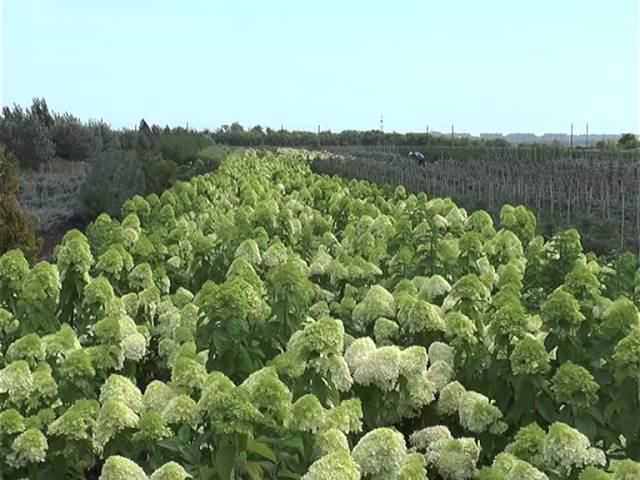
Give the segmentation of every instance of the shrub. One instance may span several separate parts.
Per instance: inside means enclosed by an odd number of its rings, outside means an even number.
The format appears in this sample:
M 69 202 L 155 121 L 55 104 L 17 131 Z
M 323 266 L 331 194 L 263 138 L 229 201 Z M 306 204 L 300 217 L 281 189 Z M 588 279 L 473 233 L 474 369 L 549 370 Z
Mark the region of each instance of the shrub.
M 135 151 L 109 150 L 91 160 L 91 169 L 83 186 L 81 196 L 85 207 L 94 215 L 104 212 L 112 216 L 117 216 L 124 201 L 137 194 L 143 194 L 145 190 L 145 178 L 142 164 L 139 160 Z
M 8 152 L 4 146 L 0 145 L 0 255 L 11 249 L 21 249 L 28 258 L 35 259 L 41 250 L 43 241 L 35 235 L 34 230 L 37 221 L 23 212 L 16 196 L 19 183 L 15 158 Z

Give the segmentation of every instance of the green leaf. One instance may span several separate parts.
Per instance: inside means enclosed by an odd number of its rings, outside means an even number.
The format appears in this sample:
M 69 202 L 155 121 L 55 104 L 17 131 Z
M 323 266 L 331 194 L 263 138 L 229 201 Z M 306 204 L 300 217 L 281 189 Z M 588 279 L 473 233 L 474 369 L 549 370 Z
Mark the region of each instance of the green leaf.
M 289 470 L 282 470 L 278 472 L 277 477 L 280 478 L 285 479 L 298 480 L 300 479 L 300 475 L 293 472 Z
M 248 462 L 245 467 L 245 470 L 248 475 L 250 480 L 262 480 L 264 477 L 262 468 L 259 463 L 255 462 Z
M 549 422 L 553 422 L 557 419 L 558 415 L 557 410 L 551 398 L 545 395 L 542 395 L 536 399 L 536 408 L 542 417 Z
M 215 467 L 221 480 L 233 480 L 233 475 L 236 463 L 236 450 L 235 445 L 224 445 L 219 448 L 215 457 Z
M 583 416 L 578 416 L 575 421 L 577 429 L 581 431 L 585 435 L 589 438 L 592 442 L 596 436 L 597 432 L 597 426 L 595 422 L 591 417 Z
M 304 442 L 301 437 L 296 436 L 288 439 L 282 442 L 283 446 L 296 451 L 302 455 L 303 455 L 305 451 Z
M 202 480 L 214 480 L 216 475 L 216 471 L 213 467 L 209 466 L 203 466 L 198 469 L 199 478 Z
M 278 460 L 276 455 L 266 444 L 249 439 L 247 447 L 248 452 L 256 454 L 273 462 L 273 463 L 277 463 Z
M 189 443 L 190 437 L 190 427 L 187 425 L 182 425 L 178 431 L 178 438 L 184 443 Z
M 164 448 L 174 452 L 179 452 L 182 447 L 182 443 L 176 438 L 175 437 L 171 438 L 158 441 L 158 445 Z

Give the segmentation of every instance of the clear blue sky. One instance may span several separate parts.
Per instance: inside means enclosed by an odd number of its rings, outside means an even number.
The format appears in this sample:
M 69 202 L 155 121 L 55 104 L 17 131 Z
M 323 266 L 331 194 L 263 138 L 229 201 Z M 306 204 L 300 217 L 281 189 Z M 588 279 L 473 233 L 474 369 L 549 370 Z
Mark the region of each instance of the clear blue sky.
M 571 121 L 579 133 L 589 121 L 591 132 L 639 131 L 639 0 L 458 0 L 449 2 L 430 0 L 329 0 L 315 1 L 293 0 L 108 0 L 3 0 L 3 37 L 2 104 L 28 104 L 33 96 L 44 96 L 55 111 L 69 111 L 84 119 L 101 117 L 116 127 L 136 125 L 142 116 L 150 123 L 214 128 L 226 123 L 316 130 L 318 124 L 331 130 L 376 128 L 383 113 L 386 131 L 450 130 L 451 123 L 460 132 L 568 132 Z

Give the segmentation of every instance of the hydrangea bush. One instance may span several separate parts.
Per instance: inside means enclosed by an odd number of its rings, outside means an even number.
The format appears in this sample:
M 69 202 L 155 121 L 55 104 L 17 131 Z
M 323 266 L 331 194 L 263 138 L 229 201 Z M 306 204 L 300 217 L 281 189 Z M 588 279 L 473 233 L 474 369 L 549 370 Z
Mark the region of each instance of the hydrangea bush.
M 276 152 L 246 152 L 230 156 L 216 172 L 180 182 L 162 194 L 128 199 L 118 219 L 102 214 L 85 232 L 69 231 L 55 250 L 54 263 L 29 264 L 21 252 L 13 250 L 0 257 L 0 477 L 7 480 L 65 478 L 181 480 L 282 479 L 337 480 L 624 480 L 640 478 L 640 354 L 639 273 L 633 282 L 616 279 L 615 266 L 581 250 L 579 232 L 570 230 L 546 239 L 538 235 L 535 215 L 520 206 L 504 206 L 497 225 L 486 212 L 466 212 L 450 200 L 311 173 L 314 154 L 287 149 Z

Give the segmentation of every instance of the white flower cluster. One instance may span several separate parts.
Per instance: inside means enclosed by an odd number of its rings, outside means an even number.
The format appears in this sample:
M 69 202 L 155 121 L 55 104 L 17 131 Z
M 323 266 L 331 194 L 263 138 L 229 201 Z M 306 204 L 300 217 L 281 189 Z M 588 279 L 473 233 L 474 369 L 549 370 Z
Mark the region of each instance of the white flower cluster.
M 447 439 L 443 438 L 432 442 L 426 449 L 425 457 L 427 464 L 436 470 L 440 476 L 446 480 L 467 480 L 472 478 L 476 472 L 476 465 L 478 461 L 480 453 L 480 447 L 474 438 Z
M 438 391 L 442 390 L 445 386 L 451 382 L 455 376 L 455 372 L 449 364 L 441 360 L 434 361 L 432 357 L 432 362 L 427 372 L 428 377 Z
M 428 355 L 425 348 L 420 346 L 413 346 L 402 350 L 396 346 L 384 346 L 377 348 L 372 339 L 364 337 L 353 341 L 346 350 L 344 357 L 351 373 L 355 384 L 366 386 L 374 386 L 385 392 L 399 392 L 399 398 L 393 400 L 395 406 L 384 414 L 388 421 L 396 421 L 405 418 L 410 418 L 418 414 L 422 408 L 434 400 L 437 389 L 427 370 Z M 446 374 L 447 382 L 452 374 Z M 446 369 L 451 370 L 447 365 L 443 364 Z
M 390 391 L 395 389 L 400 372 L 400 365 L 401 351 L 399 347 L 395 346 L 386 346 L 377 349 L 368 354 L 365 359 L 361 362 L 359 367 L 352 372 L 355 383 L 365 386 L 373 384 L 383 390 Z
M 397 320 L 403 332 L 413 336 L 421 333 L 440 332 L 444 332 L 446 328 L 445 322 L 441 314 L 440 308 L 408 293 L 404 293 L 397 296 Z
M 149 478 L 142 468 L 133 461 L 125 457 L 115 455 L 107 458 L 103 466 L 99 480 L 185 480 L 193 477 L 186 472 L 183 467 L 174 462 L 167 463 L 160 467 L 152 473 Z
M 429 302 L 439 297 L 446 295 L 451 290 L 451 286 L 449 282 L 440 275 L 434 275 L 430 277 L 420 289 L 419 296 L 426 298 Z
M 185 480 L 189 478 L 193 478 L 183 467 L 175 462 L 169 462 L 154 471 L 150 477 L 150 480 Z
M 305 431 L 315 433 L 324 428 L 326 415 L 325 410 L 316 396 L 311 394 L 307 394 L 299 398 L 292 404 L 291 415 L 291 427 L 296 430 Z
M 397 412 L 399 419 L 406 418 L 410 418 L 419 415 L 422 408 L 435 400 L 436 388 L 429 378 L 427 372 L 423 370 L 422 372 L 406 376 L 406 381 L 405 388 L 401 389 L 400 396 L 397 407 Z
M 235 258 L 243 258 L 248 261 L 251 265 L 255 267 L 259 266 L 262 262 L 262 258 L 259 246 L 254 239 L 247 239 L 241 243 L 239 247 L 235 250 Z
M 327 357 L 321 357 L 314 359 L 309 362 L 309 366 L 313 367 L 318 372 L 323 376 L 330 379 L 337 389 L 342 392 L 346 392 L 349 391 L 353 383 L 353 379 L 348 366 L 343 356 L 332 355 Z
M 369 432 L 361 438 L 350 454 L 347 440 L 343 433 L 334 429 L 326 431 L 318 435 L 316 442 L 316 452 L 324 455 L 317 460 L 303 477 L 303 480 L 357 480 L 364 478 L 379 480 L 387 479 L 398 480 L 427 480 L 424 455 L 416 453 L 408 453 L 404 437 L 401 433 L 389 428 L 378 428 Z
M 93 446 L 97 453 L 101 453 L 108 442 L 120 432 L 127 429 L 132 429 L 138 426 L 139 418 L 137 414 L 123 403 L 117 400 L 107 400 L 102 406 L 97 420 L 97 424 L 93 438 Z
M 548 476 L 530 464 L 520 459 L 509 453 L 502 453 L 497 455 L 491 467 L 487 469 L 500 475 L 506 480 L 548 480 Z
M 407 454 L 407 450 L 404 438 L 402 434 L 389 428 L 379 428 L 369 432 L 361 438 L 352 451 L 352 457 L 360 467 L 363 474 L 375 478 L 393 478 L 401 468 Z
M 200 418 L 200 413 L 198 405 L 192 398 L 185 394 L 181 394 L 172 398 L 161 411 L 163 419 L 170 425 L 175 425 L 186 424 L 195 427 Z
M 100 397 L 99 399 L 102 405 L 109 400 L 115 400 L 119 401 L 135 412 L 140 412 L 142 405 L 142 394 L 136 385 L 128 378 L 117 374 L 113 374 L 106 379 L 100 390 Z
M 9 334 L 13 333 L 18 329 L 19 325 L 19 320 L 15 319 L 12 313 L 4 308 L 0 307 L 0 335 L 5 334 Z
M 46 357 L 59 361 L 66 357 L 69 354 L 74 351 L 79 350 L 81 346 L 76 334 L 72 327 L 65 323 L 57 332 L 43 336 L 41 340 L 46 352 Z
M 289 419 L 292 395 L 289 389 L 280 379 L 274 367 L 265 367 L 251 374 L 239 387 L 245 390 L 249 394 L 249 398 L 255 407 L 266 417 L 271 419 L 275 424 L 282 425 L 286 425 Z
M 361 480 L 361 472 L 359 466 L 347 452 L 341 450 L 322 457 L 311 465 L 306 473 L 301 480 Z
M 369 325 L 374 323 L 376 319 L 382 317 L 391 318 L 395 318 L 396 310 L 395 300 L 392 294 L 383 287 L 379 285 L 372 286 L 362 302 L 357 305 L 353 311 L 352 318 L 356 329 L 363 331 Z
M 361 400 L 357 398 L 352 398 L 341 402 L 336 406 L 326 411 L 324 427 L 329 429 L 332 428 L 337 428 L 346 434 L 361 432 L 363 427 L 362 420 L 363 414 Z
M 34 427 L 25 431 L 16 437 L 12 444 L 11 449 L 12 450 L 7 459 L 8 463 L 16 469 L 31 463 L 40 463 L 45 461 L 48 448 L 48 443 L 46 438 L 42 432 Z
M 453 415 L 457 413 L 460 424 L 462 427 L 474 433 L 480 433 L 488 431 L 494 434 L 501 434 L 507 429 L 507 425 L 502 420 L 503 415 L 497 407 L 491 403 L 490 399 L 480 393 L 472 391 L 467 391 L 464 386 L 459 383 L 454 381 L 446 385 L 440 392 L 437 405 L 438 412 L 443 415 Z
M 420 451 L 425 451 L 434 443 L 439 440 L 446 439 L 452 439 L 453 437 L 450 431 L 446 426 L 438 425 L 435 426 L 427 427 L 421 430 L 414 432 L 410 437 L 410 442 L 412 447 Z
M 121 431 L 137 427 L 139 420 L 139 414 L 142 408 L 142 395 L 138 388 L 128 378 L 113 374 L 106 380 L 101 389 L 100 396 L 101 409 L 98 418 L 93 440 L 94 448 L 99 454 L 109 441 Z
M 7 365 L 4 369 L 0 370 L 0 393 L 4 393 L 8 394 L 8 401 L 19 404 L 29 399 L 34 387 L 34 381 L 31 371 L 27 362 L 23 360 L 18 360 Z
M 474 433 L 482 433 L 492 427 L 492 433 L 503 433 L 508 426 L 501 421 L 503 415 L 497 407 L 491 403 L 487 397 L 477 392 L 469 391 L 461 398 L 458 411 L 460 424 L 466 429 Z M 496 425 L 498 421 L 500 424 Z
M 601 450 L 591 447 L 588 438 L 583 434 L 577 430 L 563 423 L 556 422 L 550 426 L 543 444 L 543 456 L 545 464 L 550 468 L 557 470 L 568 477 L 574 469 L 580 469 L 587 466 L 603 466 L 606 462 L 605 454 Z
M 320 245 L 318 249 L 311 262 L 310 269 L 310 276 L 322 276 L 327 274 L 330 270 L 331 265 L 334 259 L 328 252 L 326 246 Z
M 344 451 L 349 452 L 349 443 L 345 434 L 337 428 L 332 428 L 321 432 L 316 436 L 315 441 L 314 450 L 317 458 L 339 451 Z
M 353 340 L 344 353 L 345 362 L 346 361 L 351 373 L 354 374 L 356 370 L 365 364 L 369 355 L 377 350 L 375 342 L 370 337 L 364 337 Z
M 428 357 L 432 364 L 441 361 L 447 364 L 453 368 L 455 359 L 455 349 L 447 344 L 442 342 L 434 342 L 429 346 L 428 353 Z

